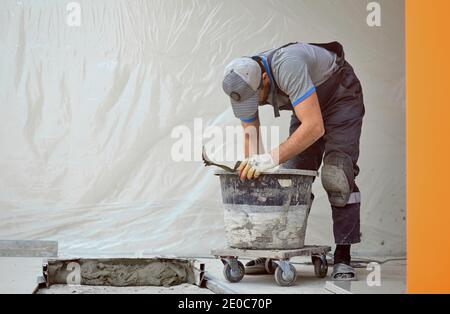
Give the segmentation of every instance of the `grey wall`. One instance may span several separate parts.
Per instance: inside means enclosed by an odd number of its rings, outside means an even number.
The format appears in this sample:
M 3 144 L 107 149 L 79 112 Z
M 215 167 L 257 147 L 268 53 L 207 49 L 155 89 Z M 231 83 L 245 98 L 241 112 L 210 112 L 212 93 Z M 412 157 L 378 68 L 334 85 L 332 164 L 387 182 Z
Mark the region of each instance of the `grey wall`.
M 257 52 L 293 41 L 315 42 L 340 41 L 363 84 L 367 111 L 361 145 L 361 174 L 358 179 L 363 195 L 362 219 L 363 243 L 354 248 L 361 254 L 380 255 L 403 255 L 405 250 L 405 134 L 403 0 L 378 1 L 382 9 L 382 27 L 370 28 L 366 23 L 366 0 L 318 0 L 175 1 L 80 1 L 81 27 L 70 27 L 67 23 L 66 1 L 2 1 L 0 16 L 0 190 L 0 239 L 59 240 L 62 254 L 140 254 L 144 253 L 207 254 L 211 248 L 225 245 L 219 182 L 200 162 L 175 163 L 170 158 L 170 149 L 174 142 L 170 135 L 174 127 L 184 124 L 192 129 L 194 117 L 204 118 L 204 125 L 238 125 L 220 85 L 223 68 L 232 58 Z M 319 180 L 313 185 L 317 198 L 311 215 L 307 238 L 310 243 L 328 244 L 333 242 L 330 209 Z M 265 125 L 280 125 L 283 138 L 287 136 L 289 114 L 283 113 L 282 118 L 274 121 L 270 108 L 265 108 L 260 116 Z

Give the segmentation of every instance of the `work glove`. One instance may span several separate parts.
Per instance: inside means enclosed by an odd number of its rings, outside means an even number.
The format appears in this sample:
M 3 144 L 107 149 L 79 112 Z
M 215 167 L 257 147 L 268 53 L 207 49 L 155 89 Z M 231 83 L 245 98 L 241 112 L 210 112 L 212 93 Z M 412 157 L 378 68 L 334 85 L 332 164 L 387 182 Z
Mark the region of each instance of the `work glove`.
M 240 177 L 243 181 L 246 179 L 250 180 L 259 178 L 262 172 L 272 172 L 277 170 L 278 166 L 275 162 L 270 154 L 264 154 L 260 155 L 255 155 L 251 157 L 244 160 L 241 164 L 238 169 L 240 173 Z

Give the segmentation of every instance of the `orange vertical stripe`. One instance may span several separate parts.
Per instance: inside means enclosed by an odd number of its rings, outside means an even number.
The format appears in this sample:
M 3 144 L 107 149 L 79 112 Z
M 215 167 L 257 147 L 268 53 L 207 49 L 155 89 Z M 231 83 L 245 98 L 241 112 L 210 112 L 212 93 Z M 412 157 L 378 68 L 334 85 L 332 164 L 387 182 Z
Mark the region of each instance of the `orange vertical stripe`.
M 409 293 L 450 293 L 450 169 L 449 165 L 450 161 L 450 43 L 450 0 L 406 0 L 406 60 L 407 82 L 406 98 L 407 102 L 407 252 L 408 256 L 407 285 Z

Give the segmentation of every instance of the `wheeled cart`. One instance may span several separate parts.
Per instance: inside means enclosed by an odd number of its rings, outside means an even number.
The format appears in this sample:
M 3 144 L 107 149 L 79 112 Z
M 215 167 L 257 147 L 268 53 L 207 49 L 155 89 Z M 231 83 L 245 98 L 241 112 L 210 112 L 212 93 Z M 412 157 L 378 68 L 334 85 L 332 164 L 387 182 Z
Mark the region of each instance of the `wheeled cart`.
M 290 262 L 291 258 L 299 256 L 310 256 L 314 267 L 315 275 L 319 278 L 323 278 L 327 275 L 328 269 L 328 264 L 326 258 L 326 254 L 331 251 L 331 247 L 327 246 L 306 246 L 300 249 L 288 250 L 248 250 L 229 248 L 214 250 L 210 253 L 217 258 L 220 258 L 224 265 L 223 273 L 225 278 L 230 282 L 235 283 L 241 281 L 245 274 L 245 267 L 238 259 L 239 257 L 244 258 L 252 258 L 250 259 L 262 258 L 266 258 L 265 267 L 266 271 L 270 274 L 274 274 L 275 280 L 279 286 L 291 286 L 296 282 L 297 274 L 295 267 Z

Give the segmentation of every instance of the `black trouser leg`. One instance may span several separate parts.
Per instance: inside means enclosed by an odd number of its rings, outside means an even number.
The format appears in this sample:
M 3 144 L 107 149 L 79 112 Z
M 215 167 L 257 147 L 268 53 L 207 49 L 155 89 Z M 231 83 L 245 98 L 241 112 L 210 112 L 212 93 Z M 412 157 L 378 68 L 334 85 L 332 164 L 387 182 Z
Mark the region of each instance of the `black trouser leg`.
M 359 167 L 356 165 L 359 157 L 359 140 L 362 123 L 362 119 L 356 119 L 347 123 L 346 128 L 336 129 L 336 126 L 329 127 L 325 136 L 325 164 L 331 160 L 333 164 L 333 158 L 327 158 L 327 156 L 333 156 L 338 159 L 343 157 L 348 162 L 341 163 L 334 161 L 334 164 L 342 165 L 345 170 L 347 179 L 348 177 L 350 197 L 347 203 L 343 206 L 334 204 L 332 197 L 329 194 L 332 212 L 334 236 L 336 244 L 344 245 L 360 243 L 360 206 L 361 198 L 359 189 L 355 182 L 355 178 L 359 173 Z
M 360 242 L 360 203 L 358 199 L 352 199 L 351 204 L 348 204 L 344 207 L 331 206 L 332 210 L 333 226 L 334 236 L 336 244 L 352 244 Z M 302 153 L 285 163 L 284 167 L 291 169 L 319 170 L 321 165 L 325 147 L 329 148 L 335 147 L 332 145 L 327 145 L 323 137 Z M 301 125 L 297 118 L 293 115 L 291 122 L 290 135 Z M 359 190 L 353 181 L 353 192 L 357 193 Z M 355 166 L 354 171 L 359 172 L 355 161 Z M 351 159 L 357 159 L 357 156 Z
M 335 243 L 341 245 L 346 245 L 360 243 L 361 241 L 360 234 L 360 203 L 347 204 L 345 207 L 340 207 L 332 206 L 333 228 Z
M 346 63 L 337 74 L 317 89 L 318 98 L 321 106 L 325 129 L 325 135 L 308 149 L 286 163 L 286 167 L 299 169 L 318 170 L 322 162 L 322 158 L 325 154 L 325 165 L 329 162 L 337 169 L 341 169 L 348 181 L 347 191 L 343 195 L 349 196 L 348 201 L 343 197 L 337 202 L 332 196 L 335 191 L 329 188 L 328 193 L 332 210 L 334 237 L 337 245 L 348 245 L 360 242 L 360 195 L 359 190 L 354 181 L 359 172 L 357 163 L 359 158 L 359 144 L 361 133 L 363 116 L 365 112 L 361 85 L 350 64 Z M 294 114 L 291 121 L 290 134 L 294 133 L 301 124 Z M 342 249 L 347 251 L 348 247 Z

